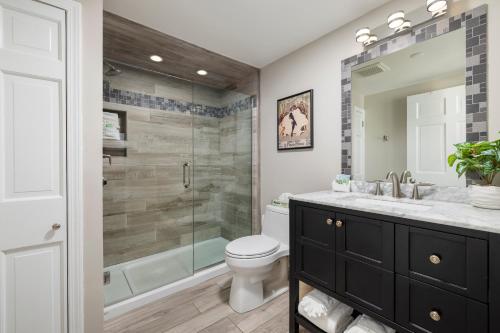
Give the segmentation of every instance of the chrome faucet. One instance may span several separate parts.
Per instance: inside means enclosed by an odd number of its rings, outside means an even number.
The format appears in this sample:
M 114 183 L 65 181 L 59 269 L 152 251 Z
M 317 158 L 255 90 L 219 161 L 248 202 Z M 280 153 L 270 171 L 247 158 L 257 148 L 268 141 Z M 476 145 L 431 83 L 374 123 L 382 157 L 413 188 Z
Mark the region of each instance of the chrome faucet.
M 391 180 L 392 184 L 392 196 L 395 198 L 397 198 L 401 197 L 400 182 L 398 176 L 394 171 L 390 171 L 387 175 L 387 180 Z
M 407 184 L 412 176 L 410 171 L 408 170 L 404 170 L 402 173 L 400 180 L 400 183 L 405 184 Z

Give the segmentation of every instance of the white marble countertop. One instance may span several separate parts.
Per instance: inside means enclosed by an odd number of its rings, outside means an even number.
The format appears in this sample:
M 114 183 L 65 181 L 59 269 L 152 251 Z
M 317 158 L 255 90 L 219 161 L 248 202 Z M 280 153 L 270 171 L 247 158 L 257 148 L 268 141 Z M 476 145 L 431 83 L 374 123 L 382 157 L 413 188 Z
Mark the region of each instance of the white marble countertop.
M 457 227 L 496 233 L 500 233 L 500 210 L 493 210 L 477 208 L 467 204 L 440 201 L 424 200 L 398 199 L 390 197 L 351 192 L 346 193 L 329 191 L 323 191 L 294 195 L 289 199 L 306 202 L 379 214 L 404 218 Z M 403 203 L 403 207 L 398 207 L 396 202 Z

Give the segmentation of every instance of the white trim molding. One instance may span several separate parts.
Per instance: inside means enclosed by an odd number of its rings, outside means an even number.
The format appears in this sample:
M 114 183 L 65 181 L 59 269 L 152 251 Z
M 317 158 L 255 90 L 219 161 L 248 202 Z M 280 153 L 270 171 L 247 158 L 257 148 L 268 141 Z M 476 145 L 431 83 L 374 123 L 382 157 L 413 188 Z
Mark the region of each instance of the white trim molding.
M 84 333 L 84 297 L 83 244 L 84 240 L 83 223 L 83 175 L 82 156 L 83 150 L 81 96 L 81 4 L 73 0 L 36 0 L 52 6 L 60 8 L 66 11 L 66 40 L 67 78 L 66 82 L 67 96 L 67 175 L 68 202 L 67 267 L 67 328 L 69 333 Z

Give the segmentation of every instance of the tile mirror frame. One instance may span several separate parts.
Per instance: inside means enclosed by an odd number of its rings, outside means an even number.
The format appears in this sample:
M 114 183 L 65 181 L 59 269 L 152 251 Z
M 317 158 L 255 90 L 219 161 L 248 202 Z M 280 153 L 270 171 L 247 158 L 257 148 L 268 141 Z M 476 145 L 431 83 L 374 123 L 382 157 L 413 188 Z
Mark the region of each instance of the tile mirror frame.
M 352 122 L 351 118 L 352 112 L 352 68 L 369 61 L 401 50 L 408 47 L 459 29 L 464 28 L 466 35 L 466 48 L 465 52 L 466 60 L 465 82 L 466 86 L 466 142 L 474 142 L 488 140 L 488 116 L 487 75 L 488 61 L 487 57 L 488 45 L 487 39 L 488 29 L 487 5 L 483 5 L 458 15 L 434 20 L 430 20 L 414 28 L 408 33 L 401 34 L 381 42 L 359 54 L 345 59 L 341 62 L 342 70 L 341 82 L 342 94 L 341 122 L 342 126 L 341 133 L 342 142 L 341 163 L 341 170 L 343 174 L 351 174 L 352 164 L 352 135 L 351 130 Z

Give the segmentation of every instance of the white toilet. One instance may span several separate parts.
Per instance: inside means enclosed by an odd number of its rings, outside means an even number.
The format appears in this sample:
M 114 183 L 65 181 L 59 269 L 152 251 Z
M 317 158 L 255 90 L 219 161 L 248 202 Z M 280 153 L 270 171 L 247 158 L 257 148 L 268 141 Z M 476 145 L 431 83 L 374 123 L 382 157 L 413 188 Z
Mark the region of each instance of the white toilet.
M 262 220 L 262 234 L 239 238 L 231 242 L 226 246 L 225 255 L 225 261 L 234 274 L 231 287 L 229 304 L 238 313 L 246 312 L 256 308 L 288 290 L 288 266 L 289 244 L 289 217 L 288 208 L 279 207 L 268 205 Z

